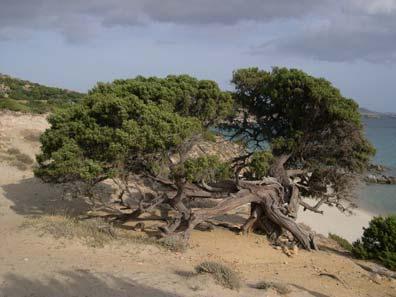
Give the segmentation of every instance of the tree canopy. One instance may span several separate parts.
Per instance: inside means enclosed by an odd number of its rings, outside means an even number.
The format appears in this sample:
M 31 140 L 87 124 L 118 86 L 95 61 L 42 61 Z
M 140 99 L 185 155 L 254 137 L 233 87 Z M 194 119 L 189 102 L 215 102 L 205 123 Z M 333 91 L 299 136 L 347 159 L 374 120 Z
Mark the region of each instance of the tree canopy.
M 270 143 L 275 154 L 292 154 L 296 161 L 306 164 L 316 164 L 328 166 L 337 166 L 353 170 L 360 170 L 365 168 L 373 153 L 373 149 L 363 135 L 361 119 L 357 103 L 351 99 L 343 97 L 338 89 L 332 86 L 330 82 L 322 78 L 315 78 L 298 69 L 275 68 L 269 72 L 255 68 L 239 69 L 234 72 L 232 81 L 236 89 L 235 98 L 242 108 L 244 117 L 238 124 L 239 130 L 248 135 L 249 140 L 261 139 Z
M 92 186 L 111 177 L 122 192 L 136 202 L 133 216 L 167 203 L 178 214 L 165 220 L 169 223 L 161 229 L 162 235 L 182 234 L 185 238 L 191 229 L 208 219 L 225 213 L 246 203 L 252 203 L 252 215 L 241 230 L 247 230 L 253 226 L 262 229 L 273 238 L 277 239 L 288 229 L 297 241 L 306 249 L 316 248 L 312 235 L 294 222 L 299 206 L 318 212 L 321 203 L 336 204 L 342 210 L 340 200 L 347 198 L 351 190 L 351 178 L 366 168 L 374 150 L 364 136 L 357 105 L 353 100 L 343 97 L 338 89 L 325 79 L 313 77 L 299 70 L 282 68 L 275 68 L 269 72 L 253 68 L 235 70 L 232 81 L 236 92 L 223 92 L 214 81 L 196 79 L 187 75 L 147 78 L 140 76 L 133 79 L 117 80 L 109 84 L 99 83 L 82 102 L 56 113 L 49 118 L 51 126 L 41 137 L 42 152 L 37 158 L 39 165 L 34 174 L 46 181 L 55 183 L 82 182 Z M 211 127 L 217 125 L 232 129 L 235 136 L 249 144 L 253 142 L 258 147 L 253 152 L 250 148 L 232 160 L 222 161 L 216 156 L 190 157 L 189 151 Z M 192 201 L 209 198 L 219 200 L 213 208 L 195 210 L 190 206 Z M 302 195 L 321 199 L 317 206 L 311 206 L 301 199 Z M 263 142 L 270 145 L 262 149 Z
M 193 116 L 198 118 L 206 126 L 215 124 L 222 120 L 227 116 L 231 114 L 233 107 L 233 101 L 230 93 L 220 90 L 216 82 L 208 80 L 199 80 L 187 75 L 170 75 L 164 78 L 151 77 L 147 78 L 138 75 L 135 79 L 116 80 L 111 84 L 99 83 L 90 93 L 112 94 L 118 97 L 125 97 L 133 94 L 146 103 L 154 103 L 168 105 L 175 112 L 182 116 Z
M 237 127 L 236 133 L 245 137 L 250 142 L 254 141 L 259 144 L 265 141 L 270 144 L 272 153 L 277 156 L 287 155 L 287 166 L 313 171 L 313 175 L 309 182 L 310 194 L 320 195 L 327 191 L 325 184 L 331 182 L 334 186 L 334 190 L 348 197 L 352 191 L 347 182 L 346 173 L 351 177 L 356 173 L 360 173 L 365 170 L 375 150 L 365 138 L 357 103 L 351 99 L 343 97 L 338 89 L 325 79 L 312 77 L 300 70 L 274 67 L 271 72 L 253 68 L 241 69 L 234 72 L 232 81 L 236 90 L 234 96 L 242 111 L 242 115 L 232 123 L 232 127 Z
M 201 125 L 199 121 L 191 117 L 182 117 L 173 113 L 172 109 L 165 104 L 146 103 L 134 95 L 128 95 L 124 97 L 117 97 L 113 94 L 101 94 L 93 93 L 84 99 L 82 103 L 59 112 L 49 117 L 51 128 L 41 136 L 42 152 L 37 158 L 40 165 L 35 172 L 37 176 L 52 182 L 63 182 L 79 180 L 90 182 L 99 181 L 116 175 L 126 170 L 136 173 L 155 170 L 155 165 L 167 157 L 165 153 L 182 145 L 184 141 L 201 131 Z

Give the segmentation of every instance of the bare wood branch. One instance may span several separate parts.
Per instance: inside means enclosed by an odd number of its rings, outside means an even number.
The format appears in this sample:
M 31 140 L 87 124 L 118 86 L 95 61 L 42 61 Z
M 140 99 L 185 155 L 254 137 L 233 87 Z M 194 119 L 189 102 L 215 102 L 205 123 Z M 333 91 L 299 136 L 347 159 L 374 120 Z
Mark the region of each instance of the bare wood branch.
M 315 206 L 312 206 L 305 202 L 300 199 L 300 205 L 304 207 L 304 211 L 307 210 L 309 210 L 313 212 L 323 214 L 323 211 L 319 210 L 319 207 L 329 199 L 327 197 L 323 197 Z
M 203 180 L 202 179 L 200 186 L 206 190 L 210 192 L 227 192 L 227 189 L 223 188 L 214 187 L 207 185 L 205 181 Z

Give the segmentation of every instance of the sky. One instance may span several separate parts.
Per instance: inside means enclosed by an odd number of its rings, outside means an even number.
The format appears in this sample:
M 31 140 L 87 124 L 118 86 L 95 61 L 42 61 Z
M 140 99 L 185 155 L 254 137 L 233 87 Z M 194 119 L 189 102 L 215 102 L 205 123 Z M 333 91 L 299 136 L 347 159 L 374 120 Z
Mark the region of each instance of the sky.
M 202 79 L 216 80 L 223 89 L 232 89 L 230 82 L 233 70 L 245 67 L 258 67 L 269 71 L 274 65 L 301 69 L 312 75 L 326 78 L 342 91 L 344 96 L 353 98 L 363 107 L 382 112 L 396 112 L 396 0 L 83 0 L 0 0 L 0 73 L 6 74 L 44 84 L 82 91 L 87 91 L 99 81 L 111 81 L 118 78 L 130 78 L 137 75 L 156 76 L 186 73 Z

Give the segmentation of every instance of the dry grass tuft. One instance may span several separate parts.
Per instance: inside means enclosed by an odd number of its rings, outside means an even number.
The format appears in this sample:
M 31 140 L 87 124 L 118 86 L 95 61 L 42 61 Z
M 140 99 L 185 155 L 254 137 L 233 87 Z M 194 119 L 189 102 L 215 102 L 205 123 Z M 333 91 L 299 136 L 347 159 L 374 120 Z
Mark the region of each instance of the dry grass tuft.
M 184 251 L 187 248 L 185 243 L 174 238 L 160 239 L 160 240 L 140 234 L 136 235 L 134 232 L 118 228 L 112 224 L 100 218 L 87 219 L 83 220 L 65 215 L 47 215 L 43 216 L 36 216 L 28 218 L 22 225 L 21 228 L 33 228 L 39 231 L 41 235 L 50 235 L 57 239 L 61 238 L 72 239 L 76 238 L 82 240 L 83 243 L 91 247 L 102 247 L 113 242 L 121 242 L 126 244 L 130 243 L 134 244 L 155 245 L 171 251 L 178 252 Z
M 174 237 L 167 237 L 159 240 L 157 240 L 158 244 L 162 246 L 171 251 L 176 252 L 185 252 L 188 246 L 188 244 L 184 240 Z
M 32 131 L 28 133 L 24 136 L 25 141 L 26 140 L 32 142 L 39 142 L 41 134 L 41 132 L 34 132 Z
M 34 217 L 25 222 L 21 227 L 32 227 L 40 231 L 42 235 L 49 234 L 57 239 L 61 238 L 72 239 L 77 238 L 82 240 L 87 245 L 91 247 L 102 247 L 106 244 L 117 238 L 117 233 L 113 226 L 101 219 L 94 219 L 81 221 L 74 218 L 63 216 L 57 216 L 40 216 Z
M 329 232 L 328 237 L 336 242 L 339 246 L 347 251 L 351 252 L 353 248 L 352 244 L 349 241 L 342 237 L 336 234 L 330 233 Z
M 194 268 L 198 274 L 205 273 L 210 274 L 215 280 L 219 284 L 226 288 L 239 290 L 242 284 L 241 278 L 238 273 L 237 273 L 230 268 L 220 263 L 210 261 L 205 261 Z
M 264 281 L 262 281 L 255 285 L 255 288 L 261 290 L 267 290 L 271 288 L 275 290 L 278 294 L 283 295 L 289 294 L 291 291 L 290 287 L 288 285 L 276 282 Z
M 7 150 L 8 157 L 4 159 L 9 160 L 11 165 L 23 171 L 28 169 L 34 162 L 34 161 L 29 155 L 22 153 L 19 149 L 15 148 L 11 148 Z

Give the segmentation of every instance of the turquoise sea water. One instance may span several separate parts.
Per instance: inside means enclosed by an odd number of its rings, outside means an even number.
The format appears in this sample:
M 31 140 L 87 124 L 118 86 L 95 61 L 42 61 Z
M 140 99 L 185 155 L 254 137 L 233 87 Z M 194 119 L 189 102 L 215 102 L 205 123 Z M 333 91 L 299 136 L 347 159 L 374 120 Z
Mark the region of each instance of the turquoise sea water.
M 379 118 L 364 118 L 365 132 L 368 138 L 377 149 L 377 153 L 374 159 L 374 163 L 383 165 L 388 168 L 387 174 L 396 175 L 396 118 L 390 117 L 383 117 Z M 396 185 L 370 185 L 368 186 L 364 186 L 360 195 L 360 206 L 377 213 L 384 214 L 396 213 Z

